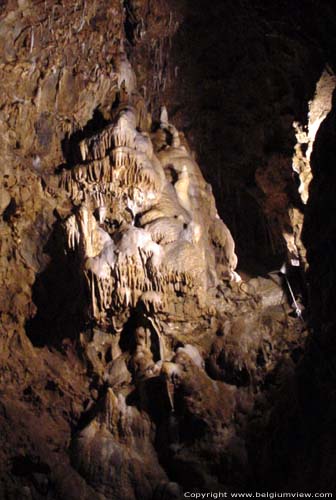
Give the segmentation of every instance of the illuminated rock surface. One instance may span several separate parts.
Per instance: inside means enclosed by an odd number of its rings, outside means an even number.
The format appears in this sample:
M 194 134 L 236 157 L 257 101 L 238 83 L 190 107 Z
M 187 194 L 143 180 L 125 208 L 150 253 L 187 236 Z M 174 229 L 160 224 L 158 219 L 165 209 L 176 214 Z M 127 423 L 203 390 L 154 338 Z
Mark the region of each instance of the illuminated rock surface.
M 300 19 L 300 8 L 286 2 L 281 13 L 276 1 L 267 6 L 243 1 L 230 5 L 182 1 L 35 1 L 3 2 L 0 8 L 0 141 L 2 158 L 0 202 L 1 220 L 0 314 L 0 497 L 11 499 L 128 499 L 161 500 L 179 498 L 183 491 L 228 491 L 270 488 L 329 490 L 335 465 L 328 458 L 336 448 L 326 432 L 335 412 L 328 385 L 333 375 L 333 217 L 333 125 L 332 94 L 335 84 L 332 59 L 319 26 L 302 25 L 307 41 L 294 26 L 284 29 L 283 16 Z M 316 473 L 317 458 L 309 458 L 303 471 L 303 458 L 314 444 L 325 469 Z M 286 260 L 296 304 L 279 269 Z M 304 307 L 314 331 L 309 333 L 305 320 L 295 315 L 295 307 Z M 314 7 L 307 1 L 302 9 L 314 18 Z M 310 264 L 308 293 L 303 271 Z M 302 274 L 294 264 L 300 261 Z

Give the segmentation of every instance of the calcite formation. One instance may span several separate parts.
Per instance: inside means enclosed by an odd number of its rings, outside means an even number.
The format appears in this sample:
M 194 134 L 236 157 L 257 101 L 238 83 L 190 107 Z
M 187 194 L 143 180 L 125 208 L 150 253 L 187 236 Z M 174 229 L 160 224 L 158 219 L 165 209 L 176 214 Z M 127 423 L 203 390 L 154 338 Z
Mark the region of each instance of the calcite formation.
M 133 96 L 119 107 L 112 122 L 100 132 L 84 139 L 78 145 L 81 158 L 80 163 L 62 171 L 60 185 L 68 194 L 74 206 L 74 213 L 64 222 L 69 252 L 77 252 L 80 256 L 80 271 L 85 274 L 91 294 L 91 314 L 96 323 L 104 328 L 113 327 L 113 320 L 123 312 L 125 318 L 142 303 L 150 314 L 159 312 L 163 315 L 174 311 L 177 301 L 187 299 L 194 301 L 195 310 L 205 310 L 211 306 L 208 290 L 215 287 L 220 279 L 236 281 L 240 279 L 235 270 L 237 263 L 233 239 L 229 230 L 218 216 L 210 185 L 206 183 L 197 164 L 192 155 L 184 138 L 168 120 L 166 108 L 162 109 L 160 123 L 152 130 L 148 125 L 151 121 L 139 96 Z
M 162 106 L 157 123 L 153 120 L 142 97 L 137 91 L 131 67 L 123 55 L 124 70 L 119 75 L 119 98 L 111 118 L 99 131 L 89 132 L 74 144 L 76 162 L 68 162 L 59 173 L 59 187 L 71 203 L 72 211 L 62 222 L 66 252 L 85 281 L 88 299 L 87 308 L 82 307 L 86 325 L 80 336 L 80 348 L 89 370 L 103 394 L 93 407 L 87 425 L 73 436 L 70 453 L 73 465 L 96 491 L 108 498 L 119 493 L 130 498 L 165 498 L 171 494 L 179 495 L 179 485 L 170 481 L 170 476 L 187 487 L 192 475 L 181 478 L 179 465 L 184 464 L 190 472 L 195 471 L 198 483 L 209 490 L 222 484 L 209 472 L 214 463 L 229 459 L 226 475 L 234 468 L 245 478 L 247 458 L 245 444 L 231 424 L 238 414 L 251 412 L 251 395 L 247 387 L 257 388 L 268 371 L 273 370 L 290 341 L 300 346 L 300 339 L 294 330 L 297 320 L 288 317 L 288 305 L 280 286 L 268 280 L 244 283 L 236 271 L 237 259 L 233 237 L 218 214 L 211 187 L 205 180 L 183 134 L 170 122 L 166 107 Z M 287 321 L 288 333 L 279 335 Z M 212 449 L 214 459 L 206 459 Z M 119 482 L 114 473 L 123 479 Z
M 224 219 L 250 251 L 260 244 L 253 214 L 248 213 L 244 199 L 235 225 L 228 212 L 234 195 L 239 201 L 243 184 L 253 196 L 253 181 L 270 201 L 270 211 L 287 210 L 287 184 L 282 178 L 291 167 L 275 150 L 261 163 L 264 152 L 263 132 L 274 118 L 262 125 L 264 113 L 249 70 L 242 81 L 246 61 L 237 57 L 236 46 L 245 48 L 247 38 L 232 44 L 193 45 L 188 38 L 199 25 L 191 19 L 180 25 L 186 4 L 199 16 L 201 4 L 164 0 L 34 1 L 5 2 L 0 14 L 0 67 L 3 102 L 0 112 L 3 182 L 0 194 L 1 269 L 0 402 L 0 498 L 98 499 L 169 500 L 181 498 L 182 491 L 237 491 L 246 487 L 258 466 L 260 443 L 279 384 L 290 377 L 300 356 L 306 333 L 304 322 L 295 317 L 280 280 L 238 274 L 234 237 L 219 216 L 212 191 L 202 172 L 224 198 L 219 201 Z M 241 69 L 231 77 L 230 63 L 218 80 L 212 74 L 226 49 Z M 181 37 L 193 71 L 186 72 L 186 60 L 170 53 L 173 35 Z M 275 223 L 266 230 L 271 247 L 281 246 L 283 234 Z M 244 6 L 239 4 L 231 7 L 239 22 L 228 29 L 240 34 Z M 210 18 L 216 20 L 220 9 L 225 20 L 232 14 L 218 3 Z M 191 46 L 207 55 L 190 58 Z M 255 116 L 242 127 L 237 117 Z M 201 25 L 218 27 L 205 15 Z M 232 182 L 238 173 L 242 180 L 238 190 Z M 264 70 L 256 64 L 261 80 L 264 85 Z M 200 93 L 200 74 L 207 75 Z M 205 102 L 192 105 L 201 95 Z M 213 140 L 219 129 L 220 144 Z M 192 73 L 198 71 L 195 86 Z

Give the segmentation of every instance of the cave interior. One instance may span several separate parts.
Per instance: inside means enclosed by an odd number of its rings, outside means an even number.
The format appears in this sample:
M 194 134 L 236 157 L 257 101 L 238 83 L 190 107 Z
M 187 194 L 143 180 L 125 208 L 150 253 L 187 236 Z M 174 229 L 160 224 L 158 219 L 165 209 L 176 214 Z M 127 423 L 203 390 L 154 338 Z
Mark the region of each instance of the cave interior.
M 336 4 L 331 0 L 155 0 L 5 0 L 0 3 L 0 142 L 2 155 L 0 197 L 0 498 L 6 500 L 92 500 L 175 500 L 196 494 L 266 492 L 336 492 L 336 363 L 334 287 L 336 282 L 335 168 L 336 154 Z

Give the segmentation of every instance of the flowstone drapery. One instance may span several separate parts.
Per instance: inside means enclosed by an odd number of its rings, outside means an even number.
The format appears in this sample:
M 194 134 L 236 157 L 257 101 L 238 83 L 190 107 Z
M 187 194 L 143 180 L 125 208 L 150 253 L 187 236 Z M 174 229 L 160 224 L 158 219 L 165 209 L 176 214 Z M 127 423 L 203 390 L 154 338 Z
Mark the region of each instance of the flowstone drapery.
M 175 312 L 177 304 L 193 303 L 198 311 L 209 309 L 208 290 L 216 286 L 219 279 L 236 280 L 240 278 L 235 271 L 237 263 L 232 236 L 218 215 L 210 186 L 206 183 L 182 135 L 169 123 L 166 109 L 162 108 L 160 125 L 151 133 L 150 118 L 146 112 L 142 100 L 138 97 L 121 106 L 113 122 L 97 134 L 82 140 L 79 144 L 81 163 L 62 173 L 61 185 L 68 193 L 76 207 L 73 214 L 65 222 L 69 251 L 79 252 L 81 262 L 81 271 L 85 273 L 91 293 L 92 317 L 102 327 L 114 327 L 121 317 L 126 318 L 131 310 L 143 303 L 149 315 L 157 313 L 166 314 Z
M 205 180 L 184 136 L 170 123 L 166 108 L 162 107 L 158 123 L 153 123 L 143 98 L 135 91 L 134 76 L 124 57 L 125 70 L 119 81 L 119 94 L 108 124 L 77 142 L 73 156 L 79 158 L 76 165 L 69 165 L 60 174 L 60 185 L 72 202 L 73 210 L 63 221 L 66 251 L 87 285 L 89 303 L 86 326 L 79 335 L 79 347 L 98 394 L 97 402 L 88 412 L 88 424 L 73 437 L 71 453 L 74 466 L 96 490 L 108 497 L 120 495 L 130 498 L 152 498 L 152 491 L 160 486 L 173 490 L 179 487 L 170 481 L 165 471 L 187 462 L 193 471 L 202 462 L 202 483 L 211 489 L 213 485 L 207 482 L 212 463 L 204 466 L 203 454 L 218 456 L 214 460 L 219 463 L 228 455 L 235 460 L 231 445 L 232 423 L 243 399 L 247 384 L 256 385 L 264 378 L 264 367 L 274 368 L 283 349 L 279 333 L 286 318 L 284 295 L 280 287 L 269 280 L 244 282 L 236 272 L 237 260 L 234 241 L 228 228 L 219 217 L 211 187 Z M 239 454 L 243 464 L 247 457 L 244 445 L 238 440 Z M 259 294 L 263 284 L 267 287 L 265 305 Z M 298 339 L 290 333 L 283 346 Z M 199 429 L 200 435 L 189 435 L 189 428 Z M 279 322 L 272 319 L 273 309 L 278 311 Z M 182 483 L 177 467 L 172 475 Z M 141 436 L 139 444 L 133 436 Z M 123 476 L 120 485 L 116 479 Z M 158 465 L 157 456 L 164 467 Z
M 270 490 L 280 484 L 299 491 L 310 474 L 314 460 L 303 471 L 299 459 L 326 435 L 319 433 L 304 448 L 297 427 L 311 436 L 311 419 L 305 419 L 308 398 L 319 375 L 323 356 L 318 350 L 303 370 L 301 362 L 305 340 L 305 323 L 294 315 L 280 276 L 266 272 L 280 267 L 289 242 L 297 244 L 303 213 L 292 172 L 293 120 L 299 121 L 296 169 L 304 182 L 313 136 L 305 137 L 305 117 L 309 107 L 309 131 L 331 107 L 331 86 L 323 85 L 309 106 L 326 52 L 302 22 L 300 34 L 281 17 L 302 17 L 302 11 L 289 6 L 278 13 L 242 2 L 226 4 L 163 0 L 22 1 L 1 3 L 0 39 L 2 100 L 0 126 L 3 173 L 0 194 L 1 271 L 0 400 L 0 498 L 97 499 L 176 500 L 188 492 L 249 490 L 255 479 Z M 330 176 L 333 113 L 322 124 L 314 142 L 312 197 L 307 207 L 307 245 L 316 291 L 313 320 L 328 310 L 317 279 L 332 262 L 317 255 L 327 233 L 314 222 L 326 219 L 319 196 Z M 180 130 L 184 130 L 216 195 L 219 211 L 237 239 L 243 281 L 237 281 L 234 242 L 217 213 L 214 199 Z M 332 330 L 327 313 L 321 343 L 326 346 Z M 327 405 L 321 406 L 319 422 L 330 421 Z M 333 469 L 325 465 L 319 477 L 325 479 Z M 283 386 L 290 389 L 288 402 L 279 392 Z M 280 469 L 283 473 L 280 483 L 271 484 Z M 331 196 L 322 196 L 328 212 Z M 319 481 L 310 490 L 324 490 Z

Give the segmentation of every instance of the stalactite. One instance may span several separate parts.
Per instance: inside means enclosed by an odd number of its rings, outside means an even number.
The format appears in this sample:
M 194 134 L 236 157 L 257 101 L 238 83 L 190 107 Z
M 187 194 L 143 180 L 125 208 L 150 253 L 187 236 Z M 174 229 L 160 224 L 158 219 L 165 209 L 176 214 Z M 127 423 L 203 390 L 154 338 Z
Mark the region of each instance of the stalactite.
M 121 110 L 115 121 L 101 132 L 81 141 L 79 145 L 82 163 L 61 173 L 60 185 L 76 203 L 81 205 L 77 213 L 69 218 L 65 223 L 69 249 L 78 250 L 83 260 L 83 268 L 88 277 L 92 294 L 92 315 L 98 323 L 112 323 L 113 314 L 120 309 L 136 308 L 141 299 L 151 314 L 164 312 L 174 307 L 172 303 L 181 295 L 193 297 L 198 300 L 199 293 L 207 294 L 203 279 L 205 260 L 202 256 L 211 243 L 221 250 L 232 272 L 236 265 L 233 240 L 226 226 L 219 220 L 216 211 L 210 220 L 208 213 L 202 215 L 203 198 L 211 196 L 211 191 L 205 191 L 206 184 L 185 147 L 181 145 L 179 133 L 169 122 L 167 112 L 164 108 L 161 113 L 161 129 L 168 130 L 173 142 L 165 146 L 162 158 L 154 153 L 152 142 L 148 134 L 140 133 L 137 129 L 136 110 L 130 106 Z M 115 245 L 102 226 L 108 216 L 124 222 Z M 165 176 L 164 167 L 167 161 L 178 173 L 180 183 L 171 184 Z M 155 49 L 156 57 L 162 62 L 164 44 L 160 43 Z M 134 227 L 134 218 L 138 213 L 146 215 L 140 218 L 142 228 Z M 133 221 L 125 223 L 125 214 L 128 209 Z M 161 86 L 163 76 L 158 73 L 158 79 Z M 184 186 L 182 180 L 183 174 L 188 181 Z M 209 225 L 210 231 L 200 229 Z M 203 197 L 199 202 L 197 195 Z M 96 210 L 97 221 L 93 215 Z

